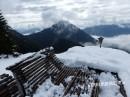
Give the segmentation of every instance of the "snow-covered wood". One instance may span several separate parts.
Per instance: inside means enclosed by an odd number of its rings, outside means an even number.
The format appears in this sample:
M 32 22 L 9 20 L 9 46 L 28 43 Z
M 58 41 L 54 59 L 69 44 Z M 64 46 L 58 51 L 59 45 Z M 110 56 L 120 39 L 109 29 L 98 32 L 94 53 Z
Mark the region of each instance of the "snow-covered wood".
M 81 66 L 70 66 L 71 64 L 67 66 L 66 64 L 61 62 L 57 56 L 51 51 L 41 50 L 43 51 L 37 52 L 37 53 L 21 62 L 11 66 L 7 68 L 7 69 L 12 71 L 16 80 L 18 85 L 16 86 L 21 86 L 22 88 L 20 89 L 19 87 L 19 91 L 23 91 L 19 94 L 23 94 L 22 97 L 28 96 L 33 97 L 31 96 L 37 97 L 41 97 L 39 96 L 35 96 L 35 91 L 39 90 L 40 87 L 39 87 L 42 83 L 42 86 L 46 85 L 46 81 L 50 81 L 52 82 L 48 84 L 51 85 L 52 83 L 54 87 L 61 88 L 61 93 L 55 94 L 55 88 L 54 90 L 51 97 L 56 96 L 54 95 L 59 95 L 59 97 L 65 96 L 67 97 L 71 96 L 73 97 L 75 95 L 83 97 L 105 97 L 102 95 L 105 95 L 108 89 L 108 95 L 110 91 L 111 93 L 112 97 L 127 97 L 126 90 L 123 83 L 121 78 L 119 78 L 118 72 L 114 71 L 115 70 L 110 71 L 106 69 L 103 69 L 106 67 L 100 68 L 95 68 L 94 66 L 90 66 L 91 64 L 87 65 L 89 66 L 85 66 L 86 64 L 87 63 L 83 62 L 82 61 Z M 114 87 L 115 88 L 108 88 L 112 86 L 104 87 L 100 85 L 102 84 L 104 79 L 111 79 L 116 82 Z M 76 58 L 76 61 L 81 60 L 83 60 L 83 57 L 77 60 Z M 119 80 L 122 83 L 118 84 Z M 72 56 L 67 56 L 67 58 L 71 57 Z M 81 55 L 77 55 L 79 56 L 83 56 L 83 54 Z M 112 96 L 115 95 L 116 94 L 113 93 L 117 93 L 116 96 Z M 64 59 L 66 58 L 65 56 Z M 73 64 L 76 65 L 78 64 Z M 25 94 L 24 92 L 25 90 Z

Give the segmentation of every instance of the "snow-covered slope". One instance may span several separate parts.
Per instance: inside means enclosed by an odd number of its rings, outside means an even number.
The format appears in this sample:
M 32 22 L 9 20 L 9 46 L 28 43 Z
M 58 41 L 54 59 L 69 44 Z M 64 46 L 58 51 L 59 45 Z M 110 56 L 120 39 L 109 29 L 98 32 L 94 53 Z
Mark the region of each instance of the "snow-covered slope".
M 129 83 L 130 79 L 130 70 L 129 72 L 130 64 L 130 54 L 127 53 L 123 51 L 109 48 L 101 48 L 94 46 L 88 46 L 84 47 L 75 47 L 70 49 L 66 52 L 61 54 L 57 54 L 57 57 L 61 59 L 66 65 L 72 66 L 76 66 L 78 67 L 83 66 L 87 68 L 88 66 L 90 67 L 104 70 L 109 71 L 117 72 L 122 80 L 125 84 L 124 86 L 125 86 L 127 93 L 128 96 L 130 96 L 130 85 L 129 87 L 130 81 Z
M 127 53 L 123 51 L 109 48 L 100 48 L 96 46 L 88 46 L 84 47 L 74 47 L 70 49 L 66 52 L 61 54 L 57 54 L 57 57 L 61 59 L 66 65 L 75 66 L 83 66 L 83 65 L 87 67 L 87 66 L 95 68 L 97 68 L 109 71 L 114 71 L 116 72 L 121 71 L 125 71 L 127 70 L 128 72 L 130 65 L 129 67 L 130 59 L 130 54 Z
M 11 65 L 13 65 L 25 59 L 33 54 L 34 53 L 29 53 L 21 55 L 20 56 L 16 58 L 11 56 L 8 57 L 10 58 L 1 58 L 0 61 L 0 75 L 4 73 L 7 73 L 11 75 L 13 74 L 11 72 L 6 70 L 6 66 L 7 67 Z

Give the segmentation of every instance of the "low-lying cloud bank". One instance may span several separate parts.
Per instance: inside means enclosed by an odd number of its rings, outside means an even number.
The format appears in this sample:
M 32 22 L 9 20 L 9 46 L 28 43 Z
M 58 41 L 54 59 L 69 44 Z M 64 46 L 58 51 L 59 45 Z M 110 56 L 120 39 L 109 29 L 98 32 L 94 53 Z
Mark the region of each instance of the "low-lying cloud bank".
M 130 53 L 130 34 L 126 35 L 121 35 L 113 37 L 109 37 L 108 39 L 108 37 L 104 37 L 103 44 L 102 45 L 103 47 L 107 47 L 117 49 L 119 49 L 127 52 Z M 92 36 L 96 39 L 100 37 L 101 36 Z
M 130 35 L 121 35 L 119 36 L 108 38 L 105 37 L 103 42 L 103 46 L 106 47 L 115 48 L 116 49 L 120 49 L 125 51 L 129 53 L 130 53 Z

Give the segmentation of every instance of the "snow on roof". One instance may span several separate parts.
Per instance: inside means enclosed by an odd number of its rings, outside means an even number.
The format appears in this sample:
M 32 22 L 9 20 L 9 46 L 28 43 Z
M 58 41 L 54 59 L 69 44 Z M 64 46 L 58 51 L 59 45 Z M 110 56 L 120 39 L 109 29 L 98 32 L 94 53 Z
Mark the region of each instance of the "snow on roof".
M 123 81 L 125 83 L 124 85 L 126 89 L 128 97 L 129 95 L 130 97 L 130 85 L 129 87 L 130 81 L 130 70 L 129 72 L 130 64 L 130 54 L 127 53 L 123 51 L 115 49 L 109 48 L 103 48 L 105 47 L 100 48 L 96 46 L 88 46 L 84 47 L 76 47 L 70 48 L 67 52 L 59 54 L 57 54 L 57 57 L 61 60 L 62 60 L 65 65 L 80 67 L 82 66 L 87 68 L 88 66 L 94 68 L 104 70 L 116 72 L 118 72 L 118 73 L 120 77 Z
M 125 71 L 127 70 L 128 72 L 130 65 L 129 67 L 130 59 L 130 54 L 127 53 L 123 51 L 110 48 L 100 48 L 96 46 L 87 46 L 85 47 L 74 47 L 70 49 L 66 52 L 61 54 L 57 54 L 58 59 L 59 58 L 67 65 L 80 67 L 81 66 L 91 67 L 104 70 L 117 72 L 120 71 Z

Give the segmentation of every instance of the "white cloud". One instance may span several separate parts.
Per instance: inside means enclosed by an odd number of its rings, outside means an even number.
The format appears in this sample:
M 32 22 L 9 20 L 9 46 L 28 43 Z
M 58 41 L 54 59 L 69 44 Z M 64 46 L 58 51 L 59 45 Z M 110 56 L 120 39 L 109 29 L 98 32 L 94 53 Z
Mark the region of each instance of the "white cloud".
M 121 49 L 130 53 L 130 35 L 122 35 L 118 36 L 110 38 L 104 38 L 103 45 L 103 46 L 108 47 L 116 48 L 117 49 Z
M 129 3 L 130 5 L 130 0 L 86 0 L 12 0 L 0 0 L 0 10 L 1 8 L 4 12 L 5 16 L 8 20 L 10 25 L 17 27 L 16 25 L 21 25 L 34 24 L 37 20 L 37 25 L 38 27 L 39 23 L 45 27 L 47 27 L 56 22 L 60 20 L 67 20 L 82 28 L 87 26 L 103 24 L 116 23 L 116 24 L 121 23 L 129 23 L 130 21 L 130 8 Z

